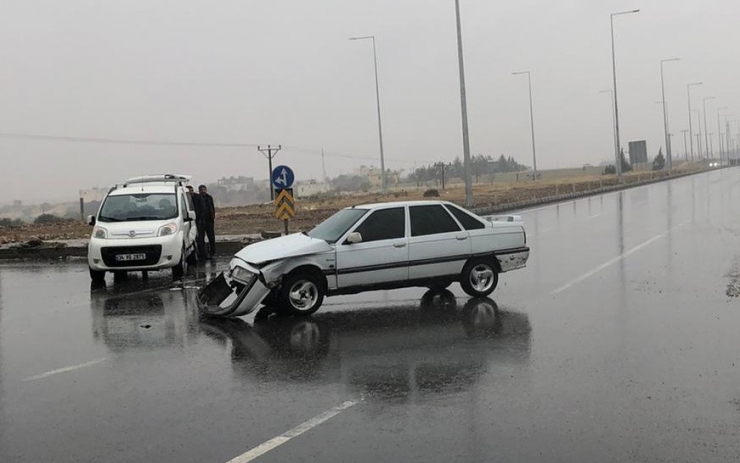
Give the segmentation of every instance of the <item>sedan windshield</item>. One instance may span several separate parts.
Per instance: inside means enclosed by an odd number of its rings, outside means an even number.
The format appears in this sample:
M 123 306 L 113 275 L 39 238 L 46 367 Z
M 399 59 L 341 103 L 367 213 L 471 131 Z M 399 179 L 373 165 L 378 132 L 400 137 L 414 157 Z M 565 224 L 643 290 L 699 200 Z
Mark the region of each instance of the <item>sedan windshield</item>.
M 369 211 L 365 209 L 344 209 L 336 213 L 324 221 L 308 232 L 308 236 L 326 241 L 328 243 L 334 243 L 338 240 L 363 216 Z
M 140 221 L 153 220 L 164 220 L 174 218 L 178 216 L 177 202 L 175 194 L 163 193 L 143 193 L 137 194 L 108 196 L 102 206 L 98 219 L 99 221 L 104 222 Z

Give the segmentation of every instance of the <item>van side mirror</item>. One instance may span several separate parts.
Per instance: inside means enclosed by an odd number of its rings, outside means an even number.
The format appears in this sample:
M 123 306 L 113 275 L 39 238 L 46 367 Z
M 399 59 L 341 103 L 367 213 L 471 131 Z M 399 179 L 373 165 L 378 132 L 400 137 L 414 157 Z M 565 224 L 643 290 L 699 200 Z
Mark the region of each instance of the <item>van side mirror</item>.
M 183 220 L 183 221 L 187 223 L 189 222 L 193 222 L 194 219 L 193 218 L 189 212 L 186 212 L 184 217 Z
M 352 232 L 354 233 L 350 233 L 347 239 L 347 243 L 350 244 L 354 244 L 361 243 L 362 241 L 362 235 L 358 232 Z
M 87 218 L 87 224 L 93 226 L 96 224 L 96 219 L 94 215 L 88 215 Z

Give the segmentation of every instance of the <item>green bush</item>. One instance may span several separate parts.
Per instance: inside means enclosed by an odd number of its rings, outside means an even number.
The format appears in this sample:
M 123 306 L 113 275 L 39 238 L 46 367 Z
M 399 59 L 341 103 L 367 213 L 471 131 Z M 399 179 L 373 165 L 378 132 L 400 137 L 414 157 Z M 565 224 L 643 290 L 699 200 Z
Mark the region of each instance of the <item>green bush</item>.
M 66 220 L 60 217 L 50 214 L 41 214 L 34 220 L 34 224 L 36 225 L 53 224 L 65 222 Z

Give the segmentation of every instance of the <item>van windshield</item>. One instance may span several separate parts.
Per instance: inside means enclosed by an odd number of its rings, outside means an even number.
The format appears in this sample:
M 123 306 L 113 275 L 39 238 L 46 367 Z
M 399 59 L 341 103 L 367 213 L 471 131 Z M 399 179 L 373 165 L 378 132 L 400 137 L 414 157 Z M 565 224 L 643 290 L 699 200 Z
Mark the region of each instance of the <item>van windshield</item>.
M 138 194 L 116 195 L 106 197 L 99 214 L 98 221 L 105 222 L 139 221 L 156 220 L 163 220 L 175 218 L 178 214 L 177 201 L 175 194 L 167 193 L 142 193 Z

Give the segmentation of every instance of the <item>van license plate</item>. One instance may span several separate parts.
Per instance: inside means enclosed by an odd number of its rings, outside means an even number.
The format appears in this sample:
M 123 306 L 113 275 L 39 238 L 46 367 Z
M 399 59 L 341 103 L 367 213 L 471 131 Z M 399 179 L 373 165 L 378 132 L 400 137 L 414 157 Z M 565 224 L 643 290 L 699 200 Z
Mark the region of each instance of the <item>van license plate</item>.
M 120 262 L 121 261 L 131 261 L 146 260 L 146 254 L 144 253 L 137 253 L 133 254 L 119 254 L 115 256 L 115 260 Z

